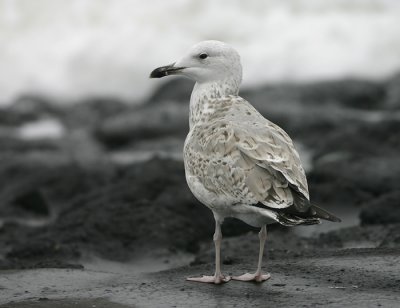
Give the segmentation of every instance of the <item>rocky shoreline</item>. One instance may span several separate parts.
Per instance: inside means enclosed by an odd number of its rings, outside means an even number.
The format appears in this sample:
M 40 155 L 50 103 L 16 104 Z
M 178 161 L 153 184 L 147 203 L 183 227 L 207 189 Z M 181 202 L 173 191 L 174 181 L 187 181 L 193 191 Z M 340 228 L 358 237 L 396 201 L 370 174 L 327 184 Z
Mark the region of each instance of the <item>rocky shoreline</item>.
M 164 84 L 145 104 L 135 105 L 113 99 L 101 98 L 61 105 L 47 98 L 32 95 L 21 98 L 0 112 L 0 180 L 0 270 L 51 268 L 80 270 L 85 267 L 84 259 L 88 256 L 124 263 L 162 251 L 168 260 L 181 253 L 194 256 L 190 266 L 152 274 L 151 286 L 158 279 L 164 283 L 181 275 L 205 273 L 211 270 L 213 221 L 211 213 L 194 199 L 186 185 L 181 155 L 183 141 L 188 130 L 188 100 L 192 84 L 182 79 Z M 271 272 L 277 269 L 279 280 L 286 275 L 292 276 L 283 288 L 295 292 L 289 285 L 300 277 L 317 281 L 329 271 L 333 286 L 345 284 L 348 292 L 354 293 L 380 287 L 381 293 L 388 295 L 386 304 L 394 298 L 390 295 L 400 282 L 389 274 L 390 262 L 400 254 L 400 155 L 400 78 L 395 76 L 385 81 L 348 80 L 302 85 L 275 85 L 244 90 L 242 96 L 246 98 L 268 118 L 283 127 L 293 138 L 306 161 L 311 199 L 334 212 L 343 213 L 351 209 L 356 215 L 347 219 L 349 223 L 305 237 L 295 229 L 272 226 L 267 247 Z M 253 229 L 234 219 L 223 225 L 225 265 L 232 271 L 243 270 L 254 261 L 258 242 Z M 344 274 L 328 264 L 305 269 L 305 264 L 311 260 L 329 260 L 333 258 L 340 260 L 351 259 L 352 269 Z M 275 299 L 271 302 L 290 304 L 279 298 L 282 290 L 273 279 L 267 293 Z M 357 265 L 357 258 L 370 260 L 378 278 L 374 283 L 365 266 Z M 340 301 L 329 301 L 330 289 L 324 289 L 328 298 L 318 297 L 326 305 L 339 306 Z M 260 294 L 252 301 L 254 289 L 238 306 L 258 302 Z M 366 281 L 350 282 L 358 267 Z M 12 290 L 1 280 L 0 291 L 12 298 Z M 184 282 L 180 280 L 176 284 L 187 290 Z M 232 286 L 222 297 L 226 301 Z M 358 284 L 358 290 L 350 289 L 352 284 Z M 339 276 L 344 276 L 342 282 L 335 283 Z M 27 297 L 14 296 L 17 302 Z M 301 302 L 307 305 L 314 302 L 310 300 Z M 387 281 L 382 287 L 378 281 Z M 118 299 L 119 303 L 132 303 Z

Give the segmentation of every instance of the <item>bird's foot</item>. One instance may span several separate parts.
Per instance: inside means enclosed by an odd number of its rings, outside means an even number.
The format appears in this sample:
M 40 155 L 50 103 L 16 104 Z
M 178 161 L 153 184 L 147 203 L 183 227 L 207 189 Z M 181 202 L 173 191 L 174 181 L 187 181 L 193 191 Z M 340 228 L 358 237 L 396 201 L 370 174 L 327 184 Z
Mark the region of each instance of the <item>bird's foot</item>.
M 233 276 L 231 280 L 244 281 L 263 282 L 267 280 L 271 277 L 269 273 L 265 274 L 257 273 L 253 274 L 247 273 L 240 276 Z
M 225 276 L 221 274 L 219 275 L 210 276 L 194 277 L 190 277 L 185 279 L 189 281 L 190 281 L 206 283 L 220 284 L 225 283 L 231 280 L 231 277 L 229 276 Z

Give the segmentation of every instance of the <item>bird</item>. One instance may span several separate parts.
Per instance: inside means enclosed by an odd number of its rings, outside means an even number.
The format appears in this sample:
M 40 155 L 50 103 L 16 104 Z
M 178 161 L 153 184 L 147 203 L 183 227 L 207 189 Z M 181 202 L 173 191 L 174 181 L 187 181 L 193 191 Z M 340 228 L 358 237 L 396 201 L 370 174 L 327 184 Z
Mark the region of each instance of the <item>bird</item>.
M 195 198 L 211 210 L 215 220 L 215 232 L 213 238 L 215 249 L 215 275 L 186 278 L 190 281 L 219 284 L 232 280 L 262 282 L 271 278 L 270 274 L 262 272 L 262 262 L 267 233 L 267 225 L 274 223 L 289 226 L 319 224 L 321 219 L 336 222 L 341 221 L 338 217 L 310 202 L 307 179 L 298 154 L 292 140 L 282 128 L 265 118 L 247 101 L 238 95 L 242 79 L 242 68 L 240 54 L 230 45 L 221 41 L 210 40 L 197 43 L 179 60 L 171 64 L 153 69 L 149 78 L 159 78 L 172 75 L 181 75 L 192 79 L 195 83 L 190 99 L 189 118 L 189 132 L 184 143 L 183 156 L 186 181 Z M 221 273 L 221 244 L 222 238 L 221 225 L 226 217 L 238 218 L 251 226 L 259 228 L 259 252 L 256 272 L 231 277 Z

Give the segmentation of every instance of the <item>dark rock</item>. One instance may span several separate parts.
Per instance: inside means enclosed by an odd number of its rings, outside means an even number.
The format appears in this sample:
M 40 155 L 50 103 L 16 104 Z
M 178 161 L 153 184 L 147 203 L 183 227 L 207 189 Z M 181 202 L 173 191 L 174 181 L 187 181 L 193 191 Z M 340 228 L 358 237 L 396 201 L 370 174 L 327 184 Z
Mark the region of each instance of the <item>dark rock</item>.
M 41 163 L 27 159 L 22 159 L 25 155 L 20 155 L 23 157 L 9 157 L 0 167 L 0 180 L 3 184 L 0 188 L 0 214 L 4 220 L 25 219 L 34 216 L 47 216 L 51 213 L 60 211 L 61 208 L 73 198 L 90 190 L 110 180 L 110 175 L 113 171 L 109 169 L 106 165 L 97 164 L 95 169 L 91 169 L 91 166 L 82 167 L 74 162 L 68 165 L 53 165 L 49 162 L 43 161 Z
M 363 109 L 372 109 L 381 108 L 383 104 L 385 92 L 385 89 L 382 83 L 363 80 L 348 80 L 342 80 L 338 81 L 317 83 L 310 86 L 302 92 L 302 100 L 318 103 L 325 102 L 333 102 L 342 104 L 344 106 Z
M 360 214 L 361 223 L 366 225 L 373 224 L 385 224 L 400 223 L 400 190 L 395 190 L 370 201 L 365 203 L 362 210 Z
M 248 225 L 240 220 L 233 218 L 226 218 L 222 226 L 222 231 L 224 236 L 236 236 L 241 234 L 245 234 L 249 232 L 258 232 L 260 228 L 255 228 Z
M 386 90 L 386 97 L 385 104 L 388 109 L 393 109 L 397 110 L 400 109 L 400 73 L 395 75 L 387 81 Z
M 90 132 L 94 130 L 107 119 L 130 111 L 134 108 L 125 102 L 114 98 L 102 97 L 98 97 L 84 100 L 70 105 L 66 105 L 63 113 L 60 117 L 60 120 L 64 123 L 66 127 L 70 129 L 85 128 Z
M 188 79 L 182 78 L 175 78 L 170 80 L 169 80 L 162 84 L 148 100 L 147 104 L 152 105 L 157 104 L 168 101 L 179 102 L 183 103 L 184 102 L 189 103 L 190 97 L 194 84 L 194 82 Z
M 68 172 L 61 172 L 62 176 L 49 181 L 41 182 L 36 189 L 44 189 L 52 206 L 58 205 L 59 216 L 49 225 L 38 228 L 22 228 L 4 229 L 0 236 L 0 247 L 10 251 L 7 255 L 12 260 L 12 264 L 22 264 L 24 259 L 32 259 L 45 261 L 57 259 L 66 260 L 75 259 L 81 251 L 88 251 L 112 259 L 125 259 L 135 254 L 139 254 L 151 249 L 177 249 L 187 251 L 196 251 L 200 240 L 211 238 L 214 230 L 214 223 L 211 212 L 195 200 L 186 185 L 182 163 L 166 160 L 154 159 L 146 163 L 133 165 L 104 174 L 108 181 L 103 181 L 93 174 L 87 174 L 79 169 L 72 169 Z M 12 230 L 14 240 L 9 242 Z
M 385 237 L 382 241 L 379 247 L 383 247 L 394 248 L 400 247 L 400 225 L 398 222 L 397 224 L 387 225 L 383 226 L 386 228 L 387 232 Z
M 351 227 L 343 228 L 325 233 L 321 234 L 318 238 L 313 241 L 312 245 L 318 246 L 319 245 L 324 246 L 344 248 L 369 248 L 378 247 L 382 245 L 382 243 L 389 234 L 389 230 L 388 226 L 378 225 L 363 225 L 361 226 L 355 226 Z
M 10 136 L 0 137 L 0 157 L 6 154 L 10 154 L 14 156 L 26 153 L 33 151 L 57 151 L 61 148 L 62 144 L 57 140 L 48 139 L 40 140 L 23 140 Z
M 354 206 L 359 205 L 368 200 L 372 197 L 372 193 L 360 187 L 354 182 L 349 180 L 345 180 L 340 176 L 339 171 L 334 174 L 318 168 L 314 168 L 307 176 L 311 199 L 315 203 L 322 206 L 329 205 L 341 207 L 346 207 L 347 205 Z
M 3 125 L 12 126 L 16 126 L 26 122 L 33 121 L 37 120 L 45 116 L 52 116 L 60 114 L 60 108 L 55 104 L 53 100 L 47 97 L 39 95 L 30 94 L 26 94 L 19 97 L 10 105 L 2 109 L 0 113 L 0 123 Z
M 135 109 L 131 112 L 107 119 L 99 127 L 96 132 L 97 139 L 110 148 L 116 148 L 127 145 L 140 140 L 152 139 L 174 135 L 179 136 L 184 139 L 189 129 L 188 124 L 189 103 L 185 106 L 171 102 L 166 102 L 163 104 L 152 106 L 143 106 Z
M 48 170 L 28 164 L 24 165 L 19 163 L 18 161 L 14 162 L 9 161 L 2 164 L 0 168 L 0 178 L 2 183 L 3 183 L 0 189 L 0 212 L 3 219 L 14 218 L 26 218 L 33 215 L 48 213 L 49 211 L 48 204 L 44 199 L 41 191 L 39 194 L 39 187 L 54 178 L 55 174 L 51 174 Z M 30 200 L 30 196 L 35 197 L 35 200 Z
M 271 103 L 282 101 L 297 101 L 301 102 L 305 105 L 320 104 L 338 104 L 343 106 L 364 109 L 371 109 L 382 108 L 384 104 L 385 92 L 385 87 L 383 83 L 364 80 L 348 79 L 350 80 L 328 81 L 305 84 L 283 84 L 271 85 L 254 89 L 244 89 L 240 94 L 251 102 L 263 101 L 265 103 Z
M 350 126 L 346 126 L 341 129 L 334 130 L 329 134 L 320 139 L 319 143 L 315 144 L 317 151 L 315 155 L 317 159 L 326 154 L 331 155 L 333 153 L 337 153 L 343 155 L 349 154 L 353 157 L 380 156 L 397 155 L 400 151 L 400 139 L 398 135 L 400 131 L 400 121 L 392 120 L 385 120 L 374 123 L 354 123 Z
M 17 196 L 13 202 L 14 205 L 21 208 L 34 214 L 41 215 L 49 215 L 49 210 L 48 205 L 45 199 L 40 191 L 36 190 L 32 190 L 25 193 L 23 195 Z
M 317 164 L 309 175 L 309 183 L 314 201 L 320 204 L 327 202 L 331 204 L 361 204 L 367 201 L 372 197 L 381 195 L 389 191 L 399 189 L 397 184 L 400 179 L 400 158 L 394 157 L 370 157 L 372 158 L 345 159 L 329 162 L 322 164 Z
M 71 249 L 66 250 L 55 241 L 47 238 L 42 238 L 36 239 L 34 238 L 32 243 L 28 245 L 25 244 L 15 245 L 12 249 L 6 256 L 11 259 L 19 259 L 40 261 L 44 257 L 52 259 L 65 259 L 66 256 L 71 257 L 73 253 L 77 258 L 80 254 L 75 249 L 74 253 Z
M 312 146 L 315 150 L 313 170 L 308 175 L 310 189 L 313 200 L 321 204 L 327 203 L 336 204 L 362 204 L 376 197 L 398 188 L 397 184 L 400 179 L 400 160 L 398 156 L 400 149 L 400 142 L 398 136 L 400 129 L 400 121 L 388 120 L 375 123 L 352 123 L 352 126 L 338 128 L 325 136 Z
M 223 238 L 221 251 L 225 260 L 231 260 L 227 263 L 237 264 L 242 263 L 244 259 L 254 259 L 254 256 L 257 255 L 259 247 L 259 239 L 257 233 L 247 233 L 247 234 L 229 238 Z M 293 255 L 301 250 L 303 250 L 312 243 L 310 240 L 298 237 L 294 233 L 281 230 L 275 230 L 268 233 L 268 237 L 266 246 L 268 251 L 268 256 L 272 258 L 277 258 L 289 255 Z M 210 243 L 202 245 L 200 250 L 195 259 L 190 265 L 207 264 L 212 263 L 215 257 L 215 247 Z
M 42 115 L 45 114 L 49 115 L 56 114 L 60 111 L 60 108 L 53 98 L 35 94 L 26 94 L 19 96 L 16 100 L 12 105 L 14 110 L 18 111 L 22 114 L 38 114 Z

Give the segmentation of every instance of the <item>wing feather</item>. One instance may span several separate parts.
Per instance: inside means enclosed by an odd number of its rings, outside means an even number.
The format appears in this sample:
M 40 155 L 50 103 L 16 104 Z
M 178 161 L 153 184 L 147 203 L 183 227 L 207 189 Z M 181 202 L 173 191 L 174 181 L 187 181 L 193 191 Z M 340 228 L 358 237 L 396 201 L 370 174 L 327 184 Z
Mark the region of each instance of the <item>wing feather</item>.
M 309 195 L 307 181 L 299 156 L 292 141 L 285 131 L 278 126 L 264 118 L 260 113 L 246 101 L 242 100 L 236 104 L 232 105 L 228 127 L 230 127 L 235 141 L 235 148 L 241 153 L 243 158 L 249 166 L 251 161 L 256 167 L 252 171 L 247 173 L 246 181 L 249 185 L 250 190 L 258 196 L 258 201 L 270 207 L 281 208 L 291 206 L 294 202 L 294 197 L 291 189 L 289 185 L 295 188 L 299 192 L 309 201 Z M 245 114 L 247 118 L 242 119 Z
M 213 166 L 209 168 L 208 174 L 217 174 L 218 167 L 224 160 L 230 168 L 217 177 L 205 179 L 208 187 L 216 187 L 225 194 L 236 197 L 240 195 L 239 190 L 247 188 L 252 196 L 247 198 L 253 202 L 260 203 L 272 208 L 287 208 L 294 204 L 294 198 L 290 185 L 294 186 L 308 201 L 309 197 L 306 178 L 297 152 L 290 137 L 279 127 L 266 119 L 244 99 L 237 97 L 230 102 L 230 107 L 226 108 L 227 101 L 224 101 L 224 112 L 215 114 L 213 120 L 206 124 L 200 125 L 194 129 L 194 134 L 199 134 L 198 144 L 191 146 L 207 153 L 215 153 L 211 156 L 218 158 Z

